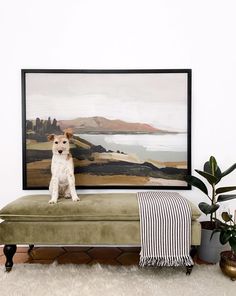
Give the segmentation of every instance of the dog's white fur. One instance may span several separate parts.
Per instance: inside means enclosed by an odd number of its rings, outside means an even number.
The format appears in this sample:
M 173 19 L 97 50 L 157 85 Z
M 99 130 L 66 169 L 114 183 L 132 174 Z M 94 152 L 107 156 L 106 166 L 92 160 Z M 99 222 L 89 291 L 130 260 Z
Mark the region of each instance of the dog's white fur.
M 66 199 L 71 197 L 73 201 L 78 201 L 79 199 L 76 192 L 75 186 L 74 167 L 73 163 L 73 159 L 69 151 L 70 147 L 69 141 L 73 135 L 67 132 L 63 135 L 49 135 L 48 140 L 53 142 L 52 150 L 53 154 L 51 165 L 51 171 L 52 175 L 49 187 L 49 189 L 51 196 L 49 203 L 53 204 L 57 203 L 59 196 L 64 196 Z

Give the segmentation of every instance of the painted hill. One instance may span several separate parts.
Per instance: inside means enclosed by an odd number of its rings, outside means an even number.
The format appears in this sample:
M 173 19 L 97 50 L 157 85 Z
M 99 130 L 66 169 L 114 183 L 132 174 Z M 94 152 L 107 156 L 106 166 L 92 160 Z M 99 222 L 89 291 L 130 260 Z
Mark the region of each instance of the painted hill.
M 67 128 L 72 128 L 74 133 L 121 133 L 149 133 L 166 132 L 159 129 L 155 128 L 148 124 L 142 123 L 133 123 L 127 122 L 120 120 L 112 120 L 102 117 L 82 117 L 84 118 L 79 118 L 72 120 L 63 120 L 59 121 L 60 128 L 63 130 Z

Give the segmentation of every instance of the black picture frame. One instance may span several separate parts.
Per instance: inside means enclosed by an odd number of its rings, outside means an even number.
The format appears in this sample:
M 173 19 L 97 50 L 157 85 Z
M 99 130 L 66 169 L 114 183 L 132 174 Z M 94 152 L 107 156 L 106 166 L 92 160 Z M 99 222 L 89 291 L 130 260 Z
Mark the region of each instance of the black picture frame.
M 112 89 L 113 83 L 116 88 L 116 92 L 120 92 L 122 97 L 121 102 L 124 98 L 124 89 L 132 95 L 136 92 L 135 86 L 133 90 L 131 85 L 136 85 L 138 91 L 143 76 L 143 87 L 142 92 L 154 97 L 155 91 L 155 76 L 159 85 L 163 84 L 160 92 L 166 93 L 163 85 L 167 85 L 167 93 L 171 92 L 174 103 L 175 97 L 175 85 L 177 94 L 183 92 L 184 102 L 182 98 L 177 98 L 181 100 L 181 108 L 186 110 L 182 123 L 186 123 L 185 131 L 163 130 L 158 130 L 155 126 L 155 131 L 142 130 L 148 122 L 144 122 L 140 121 L 140 127 L 137 122 L 127 121 L 117 118 L 117 123 L 124 122 L 124 126 L 118 132 L 108 125 L 115 121 L 115 118 L 108 119 L 100 114 L 89 117 L 85 123 L 86 129 L 89 121 L 92 117 L 103 118 L 107 119 L 107 127 L 102 126 L 103 130 L 89 130 L 87 134 L 85 128 L 81 128 L 81 123 L 76 127 L 83 135 L 88 135 L 88 139 L 83 139 L 86 144 L 93 135 L 97 137 L 106 135 L 111 137 L 120 133 L 121 137 L 127 138 L 133 136 L 134 139 L 147 136 L 153 137 L 159 133 L 160 138 L 165 134 L 174 139 L 175 135 L 185 134 L 184 140 L 186 151 L 171 151 L 171 161 L 161 161 L 157 160 L 150 162 L 144 160 L 143 162 L 127 161 L 129 154 L 125 151 L 116 151 L 105 148 L 101 145 L 91 143 L 95 146 L 101 146 L 92 151 L 91 146 L 87 156 L 81 152 L 81 155 L 74 149 L 72 154 L 79 162 L 90 163 L 86 166 L 75 166 L 75 174 L 79 176 L 77 180 L 85 180 L 83 184 L 76 183 L 76 189 L 147 189 L 188 190 L 192 187 L 184 181 L 185 175 L 191 174 L 191 107 L 192 85 L 192 69 L 136 69 L 94 70 L 57 69 L 21 69 L 22 96 L 22 118 L 23 176 L 23 190 L 29 190 L 48 189 L 50 174 L 50 161 L 52 154 L 45 141 L 48 131 L 46 128 L 44 136 L 39 126 L 50 124 L 61 128 L 59 122 L 66 126 L 66 120 L 57 119 L 49 114 L 45 117 L 38 115 L 38 126 L 36 129 L 36 117 L 31 117 L 31 113 L 35 102 L 40 106 L 40 98 L 42 98 L 43 103 L 50 102 L 50 94 L 53 98 L 51 103 L 55 102 L 56 93 L 61 97 L 60 88 L 64 93 L 68 87 L 68 92 L 72 92 L 71 96 L 73 96 L 73 85 L 76 85 L 76 90 L 78 93 L 78 107 L 83 101 L 83 107 L 86 111 L 85 100 L 80 99 L 80 91 L 74 81 L 74 78 L 85 79 L 87 87 L 84 92 L 91 90 L 90 96 L 92 101 L 100 101 L 96 97 L 96 93 L 100 88 L 96 86 L 96 82 L 94 77 L 101 77 L 98 84 L 104 85 L 104 92 L 111 93 L 115 93 Z M 105 161 L 103 167 L 99 165 L 97 155 L 107 154 L 111 154 L 111 159 Z M 125 83 L 125 77 L 132 81 L 120 91 L 119 87 L 119 82 L 122 88 Z M 149 77 L 154 80 L 150 82 L 151 88 L 145 89 L 145 81 L 148 81 Z M 112 179 L 116 179 L 115 183 L 108 181 L 102 182 L 106 177 L 106 173 Z M 155 183 L 156 179 L 160 180 L 159 175 L 170 179 L 162 179 L 164 184 Z M 73 77 L 73 82 L 63 82 L 63 77 Z M 49 111 L 53 110 L 52 105 L 46 103 L 44 109 Z M 128 179 L 133 179 L 128 184 L 118 180 L 119 175 L 121 180 Z M 135 129 L 135 122 L 141 130 L 135 131 L 126 131 L 130 129 Z M 141 101 L 140 96 L 137 91 L 136 97 L 140 107 Z M 175 152 L 178 157 L 184 160 L 173 160 Z M 110 76 L 112 82 L 108 86 L 106 80 Z M 181 115 L 176 114 L 177 121 L 181 121 Z M 152 112 L 151 97 L 150 102 L 145 102 L 150 105 L 150 112 Z M 161 153 L 168 159 L 168 153 Z M 168 85 L 169 77 L 173 84 Z M 115 98 L 114 104 L 118 102 L 119 98 Z M 86 174 L 91 181 L 87 183 Z M 117 84 L 114 77 L 118 77 L 118 82 Z M 128 77 L 133 74 L 133 80 Z M 91 86 L 89 83 L 89 77 L 91 77 Z M 76 106 L 71 106 L 71 110 L 76 108 Z M 106 101 L 101 95 L 103 103 Z M 56 124 L 51 120 L 56 119 Z M 156 163 L 161 163 L 160 168 Z M 136 175 L 131 175 L 134 170 Z M 171 182 L 172 175 L 175 179 Z M 43 167 L 43 161 L 47 163 Z M 92 154 L 97 153 L 95 158 Z M 118 171 L 117 175 L 112 172 Z M 93 92 L 94 87 L 96 89 L 94 94 Z M 148 182 L 144 183 L 147 178 Z M 131 106 L 130 102 L 127 106 Z M 83 114 L 87 115 L 87 111 Z M 117 160 L 115 155 L 118 155 Z

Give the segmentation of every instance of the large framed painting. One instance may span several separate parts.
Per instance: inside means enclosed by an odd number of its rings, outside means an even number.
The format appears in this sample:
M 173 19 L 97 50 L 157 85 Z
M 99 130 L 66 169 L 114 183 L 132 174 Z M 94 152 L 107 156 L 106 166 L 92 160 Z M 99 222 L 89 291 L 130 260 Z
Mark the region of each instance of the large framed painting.
M 185 176 L 191 173 L 191 69 L 151 70 L 44 70 L 22 70 L 23 134 L 23 189 L 48 189 L 51 174 L 50 169 L 52 153 L 51 149 L 52 143 L 47 140 L 49 134 L 61 134 L 65 131 L 73 131 L 73 136 L 70 145 L 74 163 L 76 187 L 82 189 L 190 189 L 185 180 Z

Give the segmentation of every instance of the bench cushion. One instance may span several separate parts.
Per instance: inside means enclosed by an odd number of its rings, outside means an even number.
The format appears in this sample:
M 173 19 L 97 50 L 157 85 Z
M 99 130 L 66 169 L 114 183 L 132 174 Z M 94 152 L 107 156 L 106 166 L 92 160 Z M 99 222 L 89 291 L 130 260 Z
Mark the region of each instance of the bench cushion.
M 22 197 L 10 203 L 0 211 L 0 218 L 6 221 L 41 221 L 45 222 L 50 221 L 123 221 L 139 221 L 139 214 L 138 205 L 135 193 L 108 193 L 104 194 L 80 194 L 80 202 L 74 202 L 70 199 L 59 199 L 57 204 L 48 204 L 50 197 L 49 195 L 30 195 Z M 192 220 L 196 220 L 201 214 L 197 207 L 190 202 L 189 202 L 192 209 Z

